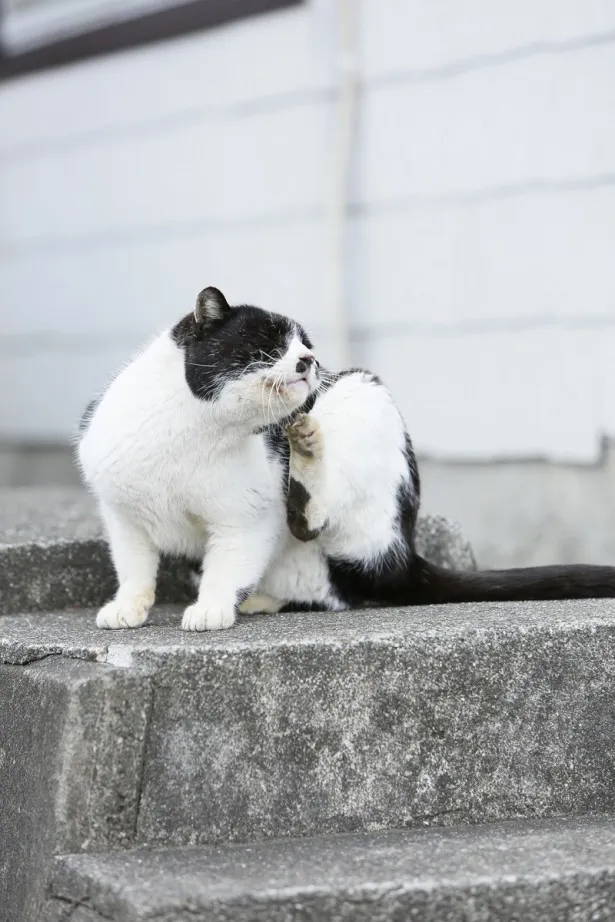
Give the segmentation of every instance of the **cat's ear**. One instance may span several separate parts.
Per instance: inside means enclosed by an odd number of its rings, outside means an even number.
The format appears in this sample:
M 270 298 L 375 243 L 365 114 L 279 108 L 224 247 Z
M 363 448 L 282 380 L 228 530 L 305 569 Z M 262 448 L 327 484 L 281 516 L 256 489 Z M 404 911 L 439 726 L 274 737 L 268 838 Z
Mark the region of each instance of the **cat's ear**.
M 231 309 L 221 291 L 214 287 L 208 287 L 201 291 L 198 295 L 194 311 L 194 318 L 198 326 L 206 327 L 212 323 L 221 320 Z

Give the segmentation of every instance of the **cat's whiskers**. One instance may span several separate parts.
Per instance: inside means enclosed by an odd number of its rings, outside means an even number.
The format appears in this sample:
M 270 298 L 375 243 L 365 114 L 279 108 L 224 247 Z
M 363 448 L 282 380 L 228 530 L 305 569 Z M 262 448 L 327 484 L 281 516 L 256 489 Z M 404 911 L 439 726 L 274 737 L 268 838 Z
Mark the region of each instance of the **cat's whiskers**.
M 261 381 L 261 401 L 262 415 L 264 420 L 266 420 L 265 398 L 265 394 L 266 380 Z
M 268 364 L 260 360 L 253 360 L 245 366 L 244 370 L 244 374 L 254 368 L 265 369 Z
M 271 425 L 273 421 L 273 415 L 271 407 L 271 403 L 273 396 L 276 391 L 276 386 L 277 382 L 276 380 L 276 376 L 274 376 L 269 392 L 269 397 L 267 405 L 267 425 Z M 268 420 L 271 414 L 271 421 Z

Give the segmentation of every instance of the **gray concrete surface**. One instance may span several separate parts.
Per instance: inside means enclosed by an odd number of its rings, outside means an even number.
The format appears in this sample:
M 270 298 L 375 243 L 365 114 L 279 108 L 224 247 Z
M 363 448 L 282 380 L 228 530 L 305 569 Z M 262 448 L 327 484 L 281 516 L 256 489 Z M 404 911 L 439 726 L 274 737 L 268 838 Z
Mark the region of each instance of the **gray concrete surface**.
M 18 611 L 39 611 L 99 605 L 111 597 L 115 589 L 115 578 L 93 499 L 82 489 L 30 489 L 0 490 L 0 615 Z M 429 516 L 420 520 L 417 529 L 417 546 L 430 560 L 443 566 L 474 570 L 475 564 L 471 548 L 458 525 L 438 516 Z M 184 602 L 192 600 L 194 591 L 190 578 L 190 569 L 186 562 L 167 558 L 161 564 L 158 585 L 158 599 L 162 602 Z
M 136 822 L 146 721 L 149 704 L 149 689 L 146 678 L 129 672 L 49 655 L 44 660 L 22 668 L 0 665 L 0 919 L 4 922 L 31 922 L 38 919 L 48 863 L 54 853 L 92 848 L 110 848 L 132 843 Z
M 79 853 L 59 864 L 46 919 L 79 922 L 148 918 L 145 898 L 157 893 L 146 885 L 129 899 L 121 890 L 134 860 L 145 874 L 152 856 L 100 856 L 100 864 L 78 864 L 84 853 L 150 847 L 180 847 L 329 834 L 609 812 L 615 809 L 615 602 L 607 600 L 467 606 L 243 617 L 232 631 L 194 636 L 180 631 L 181 607 L 161 604 L 141 631 L 104 632 L 95 628 L 94 606 L 112 591 L 114 580 L 91 500 L 80 490 L 0 492 L 0 714 L 0 922 L 28 922 L 41 917 L 43 892 L 52 855 Z M 409 855 L 428 855 L 413 838 L 395 840 L 368 863 L 369 840 L 338 856 L 340 873 L 353 887 L 300 894 L 290 878 L 290 901 L 266 886 L 253 898 L 247 891 L 229 908 L 209 890 L 199 895 L 156 910 L 158 922 L 194 918 L 231 921 L 254 909 L 253 919 L 401 918 L 465 919 L 607 919 L 614 900 L 610 859 L 591 865 L 604 832 L 585 829 L 587 841 L 599 843 L 579 871 L 567 871 L 574 846 L 556 830 L 525 840 L 538 858 L 550 848 L 559 871 L 536 882 L 506 876 L 473 882 L 451 863 L 456 847 L 431 852 L 442 887 L 426 888 L 427 863 L 408 876 Z M 474 566 L 472 552 L 460 530 L 433 516 L 421 523 L 421 550 L 444 565 Z M 323 843 L 321 856 L 306 843 L 293 848 L 311 875 L 328 866 L 336 844 Z M 161 581 L 162 599 L 186 594 L 186 569 L 167 561 Z M 187 882 L 194 865 L 180 863 L 157 871 Z M 344 873 L 343 856 L 368 868 L 367 879 Z M 507 844 L 496 837 L 481 852 L 506 851 Z M 480 865 L 480 847 L 469 840 L 467 854 Z M 212 858 L 212 871 L 222 882 L 224 861 Z M 118 861 L 115 890 L 107 861 Z M 383 883 L 388 860 L 395 886 Z
M 92 612 L 5 617 L 0 624 L 0 660 L 21 665 L 49 656 L 84 659 L 125 668 L 112 670 L 133 678 L 135 705 L 141 700 L 140 682 L 153 691 L 141 780 L 135 841 L 163 846 L 390 827 L 456 824 L 528 816 L 548 816 L 612 810 L 615 805 L 615 713 L 612 692 L 615 669 L 615 605 L 610 601 L 484 605 L 245 617 L 233 631 L 188 636 L 179 629 L 180 610 L 157 610 L 150 626 L 137 631 L 103 632 L 96 629 Z
M 249 845 L 62 857 L 55 865 L 44 922 L 58 922 L 79 907 L 87 912 L 82 922 L 153 920 L 168 922 L 370 922 L 413 919 L 422 922 L 531 922 L 605 922 L 615 915 L 615 821 L 597 818 L 501 824 L 466 829 L 405 831 L 271 842 Z

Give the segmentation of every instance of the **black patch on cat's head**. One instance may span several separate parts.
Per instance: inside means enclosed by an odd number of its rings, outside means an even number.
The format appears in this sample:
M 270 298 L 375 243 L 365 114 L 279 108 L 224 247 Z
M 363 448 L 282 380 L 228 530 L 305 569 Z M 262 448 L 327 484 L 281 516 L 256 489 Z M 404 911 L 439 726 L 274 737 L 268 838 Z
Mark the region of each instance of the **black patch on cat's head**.
M 184 350 L 186 380 L 194 396 L 207 400 L 214 399 L 222 386 L 231 379 L 241 377 L 245 372 L 273 365 L 286 351 L 291 338 L 295 335 L 311 350 L 311 343 L 302 327 L 290 318 L 248 305 L 230 307 L 224 296 L 217 288 L 209 287 L 199 294 L 194 312 L 184 317 L 171 331 L 172 339 Z

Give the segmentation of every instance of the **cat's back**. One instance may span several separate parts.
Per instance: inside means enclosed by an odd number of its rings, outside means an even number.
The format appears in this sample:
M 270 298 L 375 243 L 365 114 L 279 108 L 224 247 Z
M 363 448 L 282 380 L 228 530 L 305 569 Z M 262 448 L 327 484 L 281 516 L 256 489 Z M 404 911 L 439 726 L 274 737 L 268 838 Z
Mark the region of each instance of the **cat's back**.
M 165 467 L 165 455 L 170 451 L 177 451 L 181 433 L 198 410 L 198 402 L 192 397 L 185 383 L 183 355 L 166 331 L 159 336 L 120 371 L 97 402 L 89 406 L 82 424 L 78 447 L 78 457 L 86 481 L 94 486 L 106 477 L 127 478 L 138 471 L 141 477 L 148 472 L 153 475 Z

